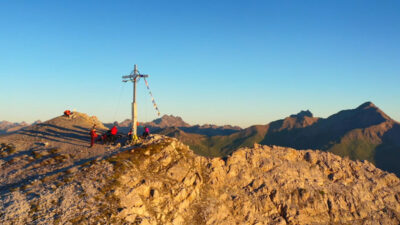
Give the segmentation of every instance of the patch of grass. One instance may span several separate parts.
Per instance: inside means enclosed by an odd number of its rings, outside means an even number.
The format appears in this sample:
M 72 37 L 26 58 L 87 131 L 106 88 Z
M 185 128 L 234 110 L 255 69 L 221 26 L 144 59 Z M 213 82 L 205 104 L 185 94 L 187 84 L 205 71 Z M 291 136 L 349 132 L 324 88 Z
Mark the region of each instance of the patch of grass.
M 8 153 L 11 154 L 15 153 L 16 152 L 16 148 L 13 146 L 12 146 L 8 149 Z
M 37 213 L 39 210 L 39 205 L 37 201 L 34 202 L 33 201 L 30 205 L 30 209 L 29 212 L 30 215 Z
M 367 140 L 361 139 L 343 139 L 340 143 L 335 145 L 331 147 L 328 151 L 340 156 L 344 157 L 348 157 L 352 160 L 367 160 L 373 163 L 375 163 L 374 157 L 375 155 L 375 150 L 378 145 L 371 142 Z
M 35 159 L 39 159 L 43 157 L 43 156 L 40 152 L 36 151 L 32 151 L 32 155 L 34 158 Z
M 25 191 L 29 188 L 33 186 L 29 184 L 24 184 L 26 185 L 21 186 L 20 190 L 21 188 L 21 190 Z
M 73 224 L 81 224 L 87 219 L 82 215 L 80 215 L 68 221 L 71 222 Z
M 62 181 L 65 183 L 63 184 L 68 183 L 72 181 L 73 181 L 73 177 L 69 176 L 64 176 L 62 179 Z
M 61 224 L 61 218 L 59 217 L 55 218 L 54 217 L 53 224 L 56 225 Z
M 322 190 L 319 190 L 319 192 L 323 197 L 325 194 L 326 193 Z
M 2 156 L 4 157 L 12 154 L 16 152 L 16 148 L 15 145 L 12 144 L 2 143 L 0 145 L 0 151 Z
M 31 216 L 33 222 L 34 221 L 35 221 L 39 219 L 38 215 L 34 214 L 36 215 Z
M 82 198 L 86 198 L 87 196 L 88 195 L 84 192 L 83 192 L 79 194 L 79 197 Z
M 57 188 L 65 184 L 65 182 L 61 181 L 57 181 L 59 182 L 55 182 L 57 183 L 55 184 Z
M 45 183 L 49 182 L 53 180 L 53 177 L 51 176 L 46 176 L 44 177 L 40 180 L 44 183 Z
M 40 163 L 41 166 L 44 166 L 48 165 L 53 164 L 52 159 L 47 159 L 45 160 L 44 160 L 41 162 Z
M 58 154 L 54 156 L 53 159 L 54 159 L 59 163 L 63 162 L 64 161 L 68 158 L 65 154 Z
M 9 192 L 14 192 L 19 190 L 21 188 L 17 187 L 14 187 L 9 189 L 11 191 Z
M 9 161 L 7 162 L 10 164 L 12 164 L 20 160 L 19 159 L 18 157 L 15 157 L 13 158 Z
M 59 149 L 57 148 L 53 148 L 48 151 L 52 154 L 57 154 L 59 151 Z
M 80 166 L 82 167 L 86 167 L 91 165 L 92 164 L 91 161 L 88 161 L 84 163 Z

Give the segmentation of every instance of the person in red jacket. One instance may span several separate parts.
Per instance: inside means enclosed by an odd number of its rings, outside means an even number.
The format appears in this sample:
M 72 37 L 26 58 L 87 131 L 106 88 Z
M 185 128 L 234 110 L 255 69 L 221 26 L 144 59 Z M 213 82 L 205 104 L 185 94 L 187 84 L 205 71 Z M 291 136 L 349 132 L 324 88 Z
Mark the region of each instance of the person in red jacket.
M 69 110 L 65 110 L 64 112 L 64 116 L 69 118 L 71 115 L 71 111 Z
M 94 125 L 90 132 L 91 139 L 91 143 L 90 147 L 93 147 L 95 140 L 98 136 L 96 132 L 95 126 Z
M 115 124 L 111 129 L 111 135 L 115 136 L 117 134 L 118 130 Z

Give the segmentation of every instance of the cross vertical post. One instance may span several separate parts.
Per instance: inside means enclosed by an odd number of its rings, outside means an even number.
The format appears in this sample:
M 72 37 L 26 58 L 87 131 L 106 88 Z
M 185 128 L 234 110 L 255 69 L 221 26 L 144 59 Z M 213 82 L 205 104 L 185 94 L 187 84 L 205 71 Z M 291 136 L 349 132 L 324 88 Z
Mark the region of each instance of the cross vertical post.
M 134 64 L 134 73 L 133 90 L 133 94 L 132 111 L 132 126 L 131 128 L 133 132 L 132 136 L 135 135 L 137 135 L 137 112 L 136 95 L 136 79 L 138 74 L 137 70 L 137 66 L 138 65 Z
M 148 77 L 148 75 L 138 73 L 137 66 L 135 63 L 133 72 L 129 75 L 123 76 L 122 78 L 127 80 L 123 80 L 123 82 L 127 82 L 129 81 L 133 82 L 133 93 L 132 112 L 132 140 L 134 140 L 137 135 L 137 112 L 136 93 L 136 82 L 140 80 L 139 79 L 143 77 L 144 78 Z

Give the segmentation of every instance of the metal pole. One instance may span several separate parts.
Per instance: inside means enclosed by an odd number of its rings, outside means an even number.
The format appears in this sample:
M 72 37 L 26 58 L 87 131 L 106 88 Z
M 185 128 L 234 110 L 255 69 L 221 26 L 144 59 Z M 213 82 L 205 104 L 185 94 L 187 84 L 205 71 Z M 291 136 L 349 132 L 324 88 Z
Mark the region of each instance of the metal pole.
M 128 75 L 121 77 L 124 79 L 123 82 L 133 81 L 133 92 L 132 111 L 132 123 L 131 127 L 132 131 L 132 140 L 135 140 L 135 137 L 137 137 L 137 112 L 136 93 L 136 83 L 138 80 L 136 79 L 145 78 L 149 76 L 150 75 L 144 74 L 139 74 L 138 69 L 137 71 L 137 66 L 135 63 L 133 74 L 132 73 Z
M 134 74 L 133 87 L 133 95 L 132 112 L 132 132 L 133 130 L 132 139 L 134 139 L 137 135 L 137 112 L 136 95 L 136 79 L 138 74 L 137 70 L 137 66 L 135 63 L 134 68 Z
M 134 65 L 134 89 L 133 98 L 133 102 L 136 102 L 136 80 L 138 73 L 137 69 L 137 65 L 135 63 Z

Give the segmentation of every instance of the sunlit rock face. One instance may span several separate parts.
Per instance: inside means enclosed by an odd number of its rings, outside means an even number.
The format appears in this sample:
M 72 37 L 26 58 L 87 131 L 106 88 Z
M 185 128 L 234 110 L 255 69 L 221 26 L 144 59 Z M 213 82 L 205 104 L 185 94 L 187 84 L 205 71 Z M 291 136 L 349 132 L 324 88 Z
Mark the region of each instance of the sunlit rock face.
M 382 171 L 369 162 L 352 161 L 329 153 L 311 150 L 296 150 L 284 147 L 256 145 L 251 148 L 243 148 L 224 158 L 208 158 L 196 155 L 185 145 L 175 139 L 159 135 L 154 135 L 140 145 L 120 147 L 115 145 L 115 154 L 97 158 L 82 164 L 74 166 L 50 179 L 43 179 L 33 182 L 29 186 L 11 191 L 3 195 L 1 220 L 3 224 L 14 224 L 32 223 L 45 224 L 58 223 L 63 224 L 78 223 L 97 224 L 240 224 L 400 224 L 400 180 L 393 174 Z

